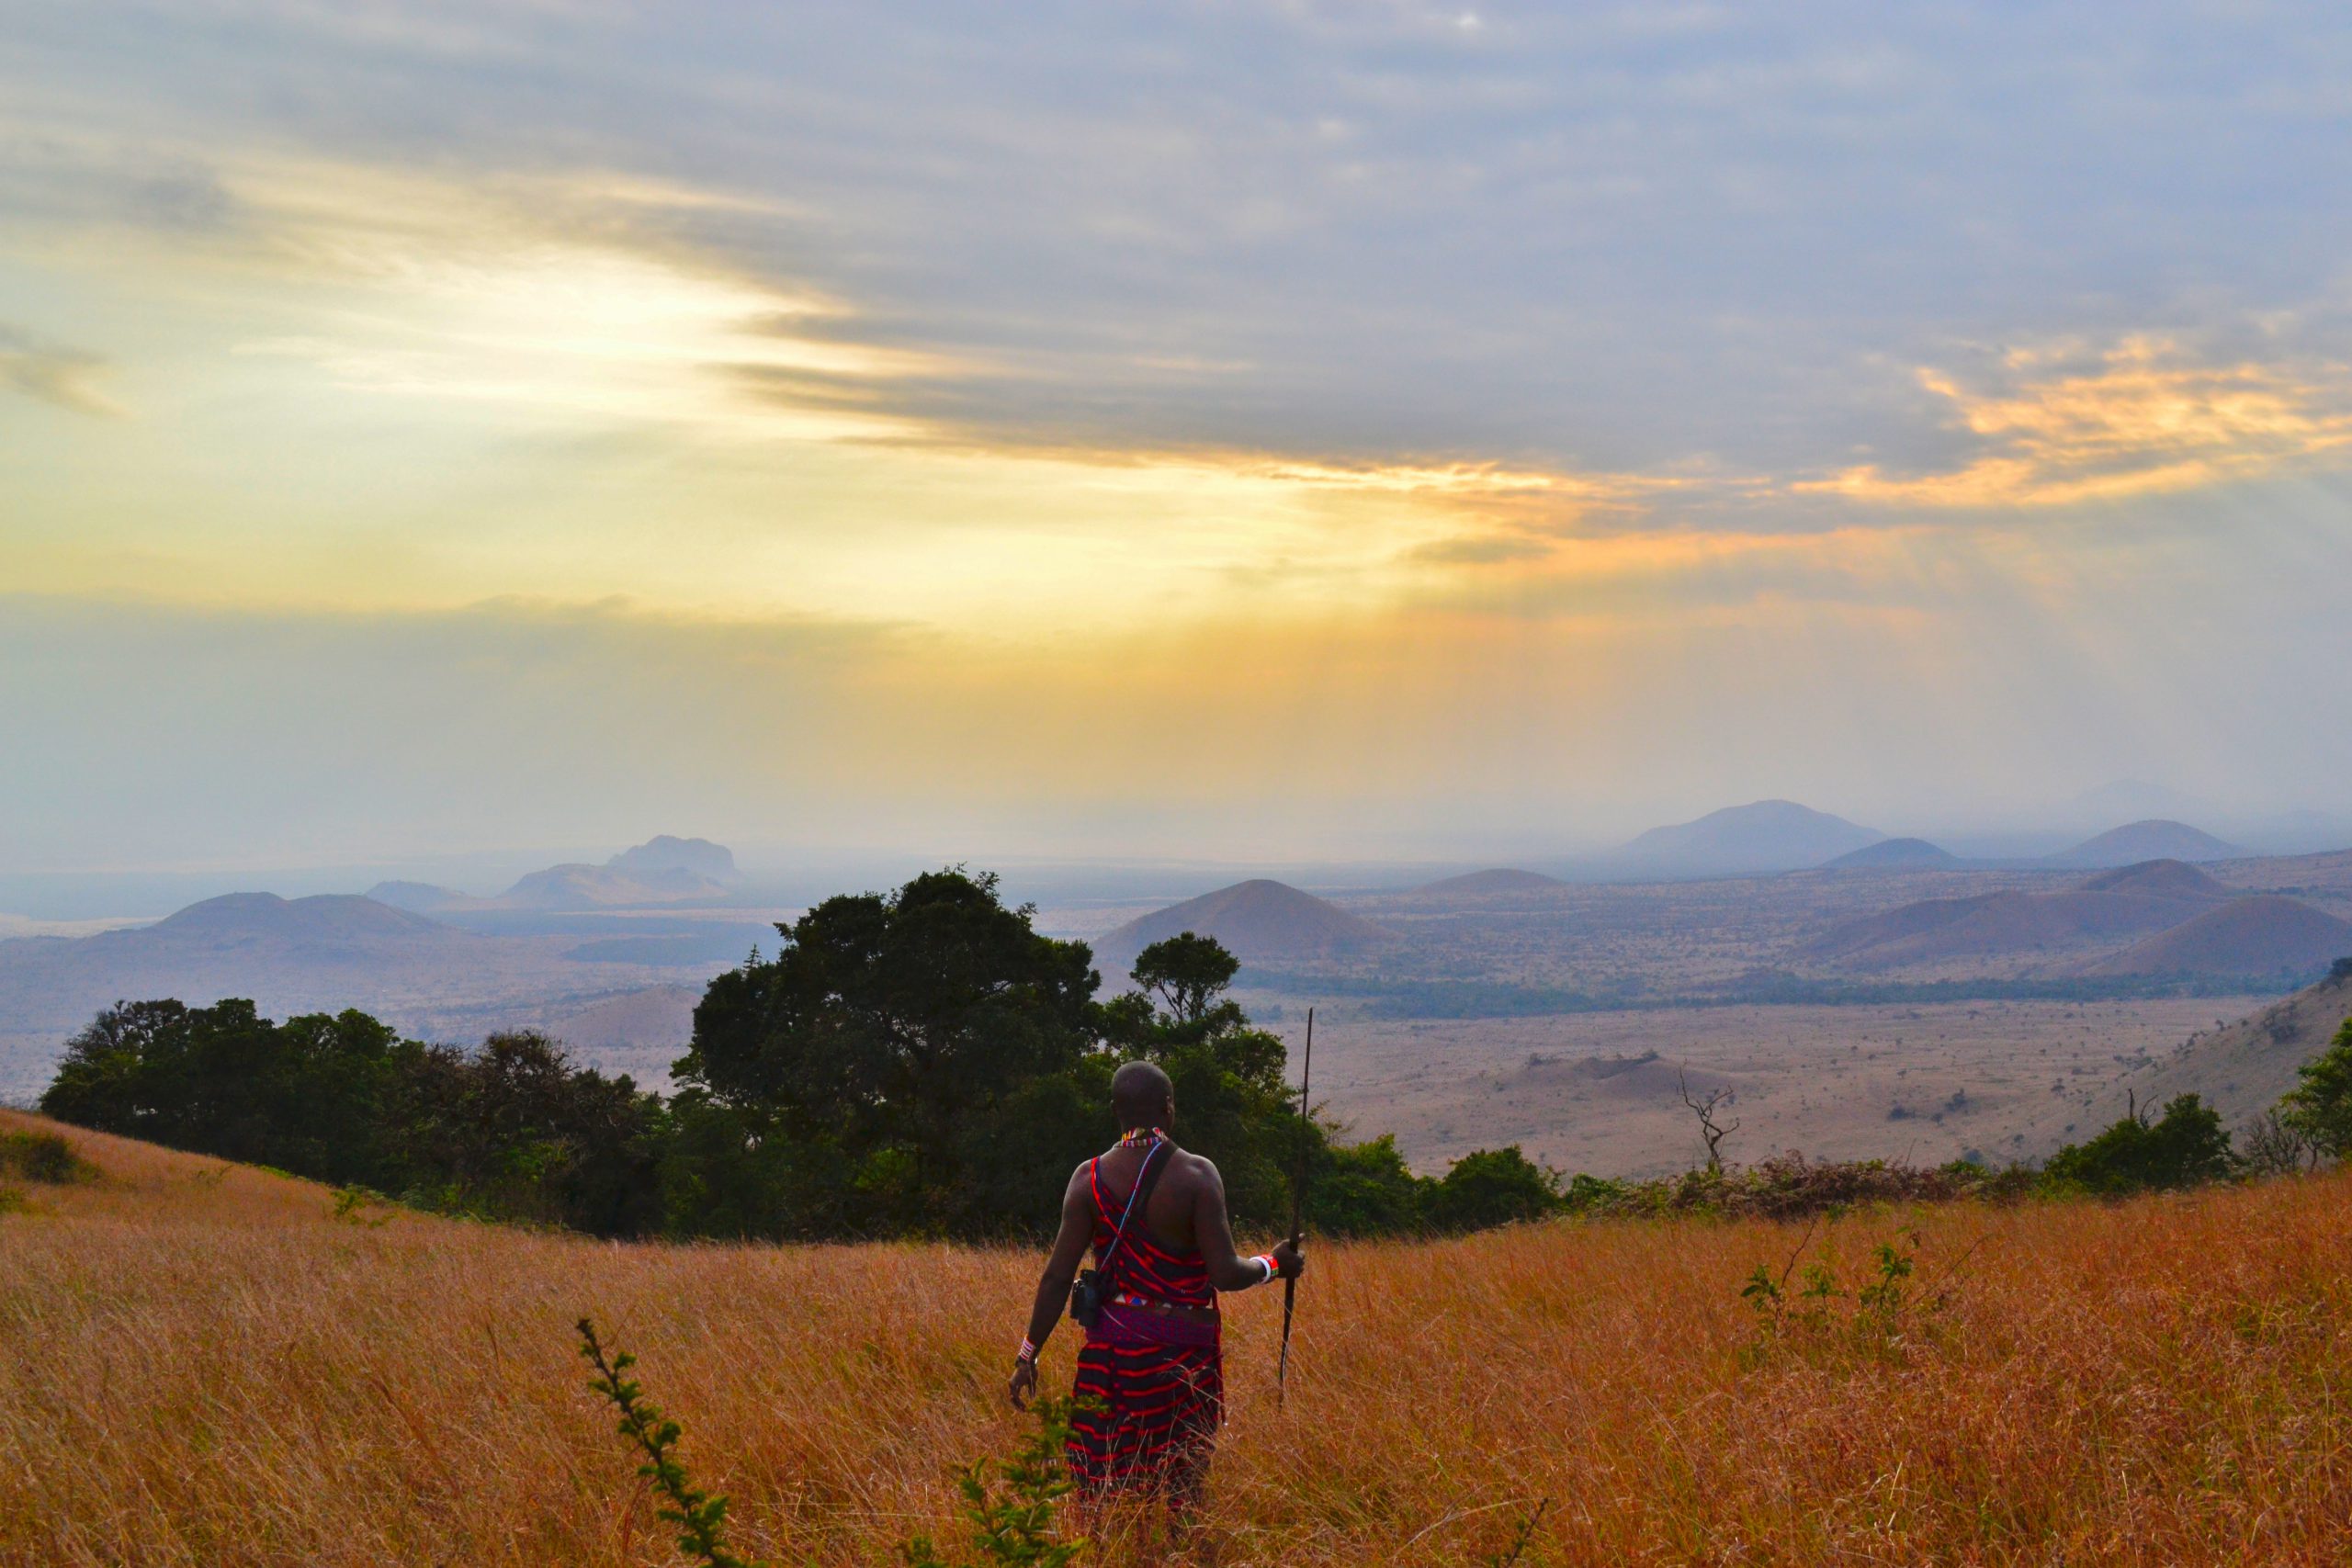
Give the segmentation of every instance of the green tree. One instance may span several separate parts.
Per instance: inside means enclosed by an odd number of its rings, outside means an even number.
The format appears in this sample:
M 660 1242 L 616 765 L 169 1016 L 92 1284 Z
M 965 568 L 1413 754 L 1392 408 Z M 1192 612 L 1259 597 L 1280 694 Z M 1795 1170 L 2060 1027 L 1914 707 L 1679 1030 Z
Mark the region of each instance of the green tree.
M 2282 1100 L 2283 1120 L 2327 1155 L 2339 1159 L 2352 1154 L 2352 1018 L 2346 1019 L 2328 1049 L 2299 1068 L 2299 1083 Z
M 2143 1190 L 2180 1188 L 2225 1178 L 2233 1171 L 2236 1163 L 2219 1113 L 2192 1093 L 2175 1097 L 2153 1124 L 2143 1112 L 2131 1113 L 2083 1145 L 2064 1146 L 2043 1168 L 2046 1178 L 2096 1193 L 2117 1195 Z
M 1187 932 L 1145 948 L 1133 965 L 1139 987 L 1105 1003 L 1097 1012 L 1097 1029 L 1114 1055 L 1152 1059 L 1168 1073 L 1175 1089 L 1180 1142 L 1217 1164 L 1237 1221 L 1252 1225 L 1286 1225 L 1302 1138 L 1310 1163 L 1328 1140 L 1320 1126 L 1302 1121 L 1286 1074 L 1287 1050 L 1279 1037 L 1255 1027 L 1226 992 L 1239 965 L 1216 941 Z
M 752 1227 L 752 1234 L 978 1233 L 1051 1218 L 1052 1200 L 1070 1167 L 1102 1143 L 1101 1105 L 1086 1119 L 1027 1120 L 1056 1097 L 1038 1081 L 1073 1075 L 1096 1047 L 1095 974 L 1087 947 L 1036 934 L 1028 909 L 1004 906 L 993 876 L 951 869 L 918 876 L 894 893 L 834 897 L 778 930 L 782 943 L 774 957 L 718 976 L 695 1010 L 693 1046 L 672 1073 L 690 1095 L 681 1112 L 693 1125 L 668 1174 L 673 1213 L 698 1230 L 689 1196 L 699 1190 L 739 1223 L 756 1219 L 721 1190 L 730 1176 L 756 1173 L 766 1190 L 793 1203 Z

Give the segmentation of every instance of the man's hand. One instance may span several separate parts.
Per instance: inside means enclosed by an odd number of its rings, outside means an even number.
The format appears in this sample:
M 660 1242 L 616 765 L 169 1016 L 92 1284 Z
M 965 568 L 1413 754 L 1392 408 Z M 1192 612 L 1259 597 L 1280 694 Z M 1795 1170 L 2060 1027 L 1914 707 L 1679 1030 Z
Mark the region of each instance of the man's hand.
M 1271 1254 L 1277 1265 L 1277 1277 L 1285 1280 L 1296 1279 L 1303 1274 L 1306 1264 L 1303 1252 L 1297 1244 L 1286 1238 L 1275 1244 Z
M 1015 1369 L 1008 1386 L 1008 1395 L 1013 1409 L 1025 1411 L 1027 1398 L 1035 1394 L 1038 1384 L 1038 1374 L 1035 1362 L 1025 1359 L 1017 1359 Z

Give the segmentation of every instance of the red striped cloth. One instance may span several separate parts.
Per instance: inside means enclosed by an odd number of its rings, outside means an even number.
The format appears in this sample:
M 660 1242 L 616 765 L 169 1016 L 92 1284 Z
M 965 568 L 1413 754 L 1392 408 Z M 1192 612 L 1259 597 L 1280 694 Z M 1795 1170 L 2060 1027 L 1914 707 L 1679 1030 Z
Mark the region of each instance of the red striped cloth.
M 1110 1303 L 1080 1351 L 1068 1461 L 1082 1494 L 1131 1489 L 1159 1493 L 1181 1499 L 1198 1490 L 1222 1416 L 1223 1390 L 1218 1325 L 1127 1308 Z M 1200 1255 L 1170 1253 L 1142 1234 L 1142 1215 L 1131 1221 L 1105 1277 L 1106 1295 L 1129 1294 L 1164 1303 L 1214 1309 L 1215 1296 Z M 1116 1231 L 1128 1194 L 1112 1192 L 1101 1183 L 1098 1159 L 1089 1172 L 1095 1213 L 1093 1240 L 1098 1267 Z

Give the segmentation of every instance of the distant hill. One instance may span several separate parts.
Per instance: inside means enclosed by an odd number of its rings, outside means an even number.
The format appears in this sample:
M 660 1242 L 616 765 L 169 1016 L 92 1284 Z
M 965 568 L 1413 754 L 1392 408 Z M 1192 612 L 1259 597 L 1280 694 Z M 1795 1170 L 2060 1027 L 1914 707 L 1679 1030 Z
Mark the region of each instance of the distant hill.
M 1833 960 L 1851 968 L 1882 968 L 2007 955 L 2064 952 L 2125 942 L 2177 926 L 2205 912 L 2228 893 L 2219 883 L 2178 862 L 2157 862 L 2093 877 L 2080 886 L 2044 894 L 2010 890 L 1966 897 L 1924 900 L 1839 924 L 1800 950 L 1807 956 Z
M 2111 867 L 2160 859 L 2191 862 L 2224 860 L 2246 856 L 2248 852 L 2183 823 L 2166 819 L 2148 819 L 2116 828 L 2046 858 L 2043 864 L 2071 867 Z
M 1637 837 L 1610 858 L 1611 865 L 1632 872 L 1680 876 L 1741 875 L 1815 867 L 1831 859 L 1879 842 L 1886 835 L 1786 800 L 1770 800 L 1719 810 L 1690 822 L 1652 829 Z
M 2337 958 L 2352 955 L 2352 924 L 2286 896 L 2259 895 L 2232 899 L 2096 964 L 2086 965 L 2082 972 L 2092 976 L 2145 976 L 2212 977 L 2304 976 L 2323 970 Z
M 1109 931 L 1091 944 L 1106 983 L 1116 985 L 1144 947 L 1187 931 L 1215 938 L 1245 964 L 1285 963 L 1346 957 L 1377 950 L 1397 940 L 1392 933 L 1303 891 L 1276 881 L 1257 878 L 1217 890 L 1141 917 Z
M 105 933 L 89 940 L 116 952 L 164 950 L 249 950 L 265 947 L 286 947 L 309 951 L 365 952 L 388 944 L 408 947 L 464 942 L 463 933 L 416 914 L 356 895 L 321 895 L 288 900 L 269 892 L 229 894 L 197 903 L 147 927 Z
M 1412 890 L 1415 894 L 1442 897 L 1477 897 L 1542 892 L 1567 886 L 1556 878 L 1523 870 L 1498 868 L 1464 874 L 1426 884 Z
M 605 863 L 607 868 L 632 876 L 640 877 L 654 874 L 683 872 L 716 882 L 730 882 L 739 875 L 732 852 L 723 846 L 701 838 L 683 839 L 669 835 L 661 835 L 611 857 Z
M 579 863 L 565 863 L 525 875 L 495 899 L 473 907 L 521 910 L 573 911 L 683 902 L 724 897 L 728 887 L 715 879 L 681 867 L 632 873 Z
M 1825 863 L 1823 869 L 1870 869 L 1889 870 L 1951 869 L 1963 864 L 1961 859 L 1929 841 L 1916 838 L 1887 839 L 1839 855 Z
M 614 855 L 602 866 L 571 862 L 528 874 L 494 897 L 481 897 L 445 886 L 409 881 L 381 881 L 365 896 L 400 908 L 424 915 L 510 911 L 561 913 L 670 904 L 722 897 L 739 874 L 730 850 L 709 840 L 662 835 Z
M 2232 890 L 2211 875 L 2178 859 L 2156 859 L 2125 866 L 2089 877 L 2080 885 L 2084 891 L 2138 894 L 2192 900 L 2222 900 L 2233 897 Z

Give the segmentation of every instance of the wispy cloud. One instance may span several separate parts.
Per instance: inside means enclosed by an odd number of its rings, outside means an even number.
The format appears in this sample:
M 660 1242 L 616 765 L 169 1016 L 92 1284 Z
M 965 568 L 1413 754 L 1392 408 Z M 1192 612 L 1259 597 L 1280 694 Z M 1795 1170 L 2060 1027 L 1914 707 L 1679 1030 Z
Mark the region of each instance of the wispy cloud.
M 102 418 L 120 418 L 128 412 L 102 388 L 107 362 L 96 354 L 45 343 L 28 331 L 0 321 L 0 385 L 24 395 L 73 412 Z

